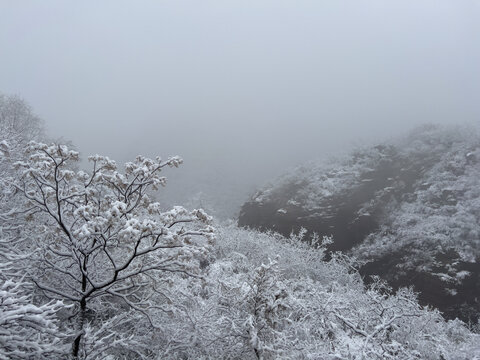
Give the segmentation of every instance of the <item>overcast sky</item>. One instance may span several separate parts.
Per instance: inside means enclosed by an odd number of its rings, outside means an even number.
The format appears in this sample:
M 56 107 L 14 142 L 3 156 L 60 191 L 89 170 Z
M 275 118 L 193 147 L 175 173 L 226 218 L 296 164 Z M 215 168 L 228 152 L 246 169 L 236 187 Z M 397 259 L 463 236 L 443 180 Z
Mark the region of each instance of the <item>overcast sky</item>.
M 395 135 L 421 123 L 479 122 L 480 116 L 480 1 L 405 0 L 391 1 L 292 0 L 132 1 L 0 0 L 0 92 L 21 95 L 45 121 L 50 135 L 71 140 L 83 154 L 100 153 L 122 162 L 140 153 L 147 155 L 181 155 L 185 160 L 184 169 L 178 171 L 181 187 L 170 186 L 173 192 L 184 198 L 190 191 L 218 188 L 223 202 L 238 201 L 238 195 L 301 162 L 346 149 L 355 144 Z

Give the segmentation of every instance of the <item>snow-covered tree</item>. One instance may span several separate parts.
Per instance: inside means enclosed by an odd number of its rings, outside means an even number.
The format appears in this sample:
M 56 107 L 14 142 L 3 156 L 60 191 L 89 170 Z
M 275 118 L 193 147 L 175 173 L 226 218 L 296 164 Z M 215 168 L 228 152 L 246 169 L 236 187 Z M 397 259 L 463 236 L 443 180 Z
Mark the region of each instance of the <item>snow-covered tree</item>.
M 310 249 L 305 243 L 297 242 L 298 234 L 288 239 L 275 234 L 266 234 L 229 226 L 216 225 L 218 237 L 215 245 L 216 258 L 206 267 L 205 283 L 189 286 L 185 283 L 175 282 L 176 286 L 187 290 L 180 310 L 173 319 L 164 318 L 164 327 L 171 329 L 168 340 L 158 348 L 157 359 L 174 359 L 179 358 L 196 359 L 219 358 L 266 359 L 284 358 L 317 359 L 467 359 L 479 354 L 478 337 L 470 332 L 461 321 L 446 322 L 438 312 L 419 305 L 414 293 L 408 289 L 401 289 L 395 293 L 377 278 L 367 287 L 353 266 L 356 262 L 342 254 L 333 254 L 330 261 L 318 260 L 322 250 Z M 275 254 L 281 256 L 272 262 L 267 259 Z
M 39 117 L 35 115 L 29 105 L 19 97 L 14 95 L 8 96 L 0 93 L 0 141 L 28 142 L 29 140 L 38 139 L 43 136 L 43 124 Z
M 31 292 L 27 292 L 28 284 L 17 280 L 0 281 L 0 358 L 5 359 L 55 359 L 65 355 L 65 347 L 63 341 L 66 336 L 59 328 L 59 322 L 56 315 L 58 311 L 65 308 L 64 304 L 59 301 L 52 301 L 48 303 L 37 306 L 33 304 Z
M 19 97 L 0 94 L 0 252 L 0 359 L 23 359 L 27 358 L 40 359 L 50 358 L 55 359 L 63 356 L 65 352 L 64 341 L 67 334 L 60 329 L 57 312 L 67 307 L 61 301 L 52 300 L 34 299 L 34 292 L 31 285 L 25 278 L 25 241 L 17 235 L 24 224 L 24 216 L 14 217 L 12 209 L 17 207 L 18 201 L 13 195 L 11 183 L 14 172 L 12 165 L 14 161 L 22 159 L 24 148 L 29 141 L 43 137 L 43 123 L 32 111 L 29 105 Z
M 105 157 L 96 155 L 89 158 L 93 165 L 93 172 L 73 171 L 71 165 L 78 160 L 78 153 L 62 145 L 31 142 L 27 149 L 27 159 L 15 163 L 20 175 L 15 182 L 15 189 L 25 197 L 25 204 L 22 211 L 31 222 L 22 235 L 31 239 L 29 248 L 34 254 L 29 260 L 33 265 L 29 270 L 31 280 L 50 299 L 60 299 L 75 305 L 75 334 L 72 346 L 72 356 L 79 357 L 82 353 L 81 345 L 85 343 L 89 321 L 94 321 L 96 307 L 102 308 L 104 314 L 110 308 L 105 304 L 112 303 L 110 311 L 121 304 L 128 309 L 137 310 L 153 322 L 150 311 L 171 311 L 172 304 L 161 300 L 161 288 L 156 292 L 155 282 L 166 274 L 177 273 L 198 278 L 202 260 L 207 256 L 213 235 L 213 228 L 209 225 L 210 219 L 202 210 L 188 211 L 181 207 L 175 207 L 168 211 L 162 211 L 159 203 L 152 201 L 148 195 L 149 189 L 165 185 L 166 179 L 158 174 L 164 167 L 176 167 L 183 161 L 176 156 L 163 161 L 159 158 L 154 160 L 138 156 L 135 161 L 125 164 L 125 173 L 118 172 L 115 162 Z

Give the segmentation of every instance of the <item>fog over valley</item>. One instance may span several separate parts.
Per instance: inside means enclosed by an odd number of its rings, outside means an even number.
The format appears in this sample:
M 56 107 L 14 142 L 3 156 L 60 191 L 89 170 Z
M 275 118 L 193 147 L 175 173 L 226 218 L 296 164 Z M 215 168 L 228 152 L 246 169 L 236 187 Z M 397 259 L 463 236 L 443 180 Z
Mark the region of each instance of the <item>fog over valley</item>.
M 360 1 L 328 0 L 192 0 L 16 1 L 0 0 L 0 360 L 175 360 L 239 359 L 252 360 L 296 359 L 335 360 L 480 360 L 480 2 L 473 0 L 368 0 Z
M 59 1 L 33 2 L 5 2 L 2 6 L 3 19 L 0 25 L 0 42 L 2 51 L 1 84 L 3 93 L 22 95 L 45 122 L 50 136 L 71 140 L 84 157 L 97 153 L 107 155 L 121 164 L 139 155 L 180 155 L 186 160 L 181 169 L 168 175 L 172 178 L 165 195 L 172 201 L 201 192 L 213 196 L 212 191 L 220 190 L 221 202 L 242 201 L 252 190 L 300 163 L 351 149 L 355 145 L 377 141 L 405 132 L 422 123 L 465 123 L 478 121 L 480 85 L 479 5 L 473 1 L 450 2 L 446 1 L 405 1 L 386 4 L 379 0 L 358 3 L 303 1 L 265 1 L 240 2 L 198 1 L 169 2 L 165 1 L 78 3 Z

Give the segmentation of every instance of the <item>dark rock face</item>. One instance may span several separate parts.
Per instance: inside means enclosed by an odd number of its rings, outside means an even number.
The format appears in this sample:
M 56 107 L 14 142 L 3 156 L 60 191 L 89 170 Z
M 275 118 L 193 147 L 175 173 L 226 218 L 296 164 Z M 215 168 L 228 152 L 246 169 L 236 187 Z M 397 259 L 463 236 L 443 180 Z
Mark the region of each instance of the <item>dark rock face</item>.
M 325 235 L 332 235 L 335 240 L 329 247 L 329 251 L 345 251 L 350 249 L 357 244 L 378 227 L 376 220 L 370 215 L 357 216 L 357 213 L 362 204 L 355 201 L 345 201 L 333 199 L 324 208 L 320 208 L 312 211 L 307 211 L 295 205 L 289 205 L 283 206 L 279 202 L 267 203 L 247 202 L 242 208 L 238 222 L 239 226 L 245 226 L 254 228 L 265 231 L 271 230 L 287 236 L 293 232 L 297 234 L 302 227 L 308 230 L 309 234 L 314 233 Z
M 360 268 L 360 273 L 368 281 L 371 275 L 379 275 L 386 280 L 394 288 L 413 286 L 419 293 L 419 302 L 424 305 L 430 305 L 440 310 L 447 319 L 453 319 L 457 317 L 466 322 L 476 323 L 479 319 L 480 307 L 479 299 L 480 291 L 480 263 L 461 262 L 456 266 L 461 271 L 470 272 L 460 283 L 449 283 L 446 285 L 444 281 L 433 272 L 409 270 L 402 272 L 397 270 L 402 258 L 406 254 L 393 254 L 366 264 Z M 458 261 L 458 255 L 452 253 L 446 255 L 445 262 L 442 266 L 438 266 L 435 271 L 443 272 L 452 263 Z
M 359 270 L 368 282 L 369 275 L 378 275 L 388 281 L 392 287 L 412 286 L 418 291 L 420 302 L 439 308 L 448 319 L 458 317 L 467 321 L 477 321 L 480 311 L 480 182 L 480 166 L 476 160 L 480 155 L 480 140 L 463 132 L 428 127 L 393 145 L 382 145 L 356 152 L 337 166 L 313 166 L 302 168 L 280 180 L 277 184 L 260 191 L 243 205 L 238 222 L 240 226 L 276 231 L 286 236 L 303 228 L 307 229 L 308 234 L 332 235 L 334 241 L 329 247 L 329 251 L 344 251 L 356 256 L 366 263 Z
M 313 233 L 333 236 L 334 243 L 330 245 L 329 251 L 347 251 L 364 240 L 366 236 L 378 229 L 379 225 L 379 218 L 382 214 L 384 203 L 394 198 L 398 200 L 405 197 L 412 196 L 413 184 L 425 168 L 425 164 L 409 164 L 397 155 L 394 147 L 378 146 L 373 149 L 384 156 L 374 169 L 370 169 L 360 175 L 358 181 L 351 187 L 339 193 L 324 198 L 311 209 L 306 209 L 301 202 L 290 200 L 306 185 L 307 181 L 284 184 L 278 188 L 270 189 L 268 200 L 264 201 L 262 192 L 257 193 L 252 200 L 245 203 L 241 210 L 238 222 L 239 226 L 251 227 L 261 230 L 272 230 L 288 236 L 292 231 L 296 233 L 302 227 Z M 370 207 L 368 212 L 361 211 L 370 200 L 376 201 Z M 378 194 L 383 190 L 384 194 Z

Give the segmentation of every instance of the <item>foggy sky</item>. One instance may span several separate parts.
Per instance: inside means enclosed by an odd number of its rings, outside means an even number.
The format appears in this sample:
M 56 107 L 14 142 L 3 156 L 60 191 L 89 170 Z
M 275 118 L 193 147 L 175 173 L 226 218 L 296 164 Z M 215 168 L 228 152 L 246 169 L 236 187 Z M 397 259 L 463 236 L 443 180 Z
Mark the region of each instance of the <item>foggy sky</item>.
M 385 1 L 298 0 L 136 1 L 14 1 L 2 0 L 0 4 L 0 92 L 21 95 L 45 121 L 50 135 L 72 140 L 84 156 L 95 153 L 107 155 L 123 164 L 137 155 L 180 155 L 186 160 L 183 169 L 165 173 L 171 178 L 170 191 L 182 201 L 197 191 L 216 192 L 221 202 L 229 204 L 288 168 L 310 159 L 345 150 L 356 144 L 399 134 L 420 123 L 478 123 L 480 115 L 480 2 L 474 1 L 411 0 Z

